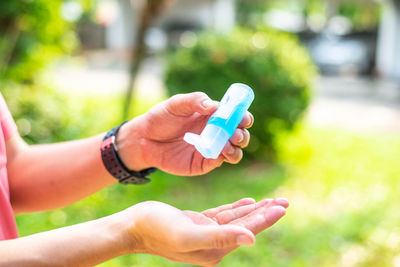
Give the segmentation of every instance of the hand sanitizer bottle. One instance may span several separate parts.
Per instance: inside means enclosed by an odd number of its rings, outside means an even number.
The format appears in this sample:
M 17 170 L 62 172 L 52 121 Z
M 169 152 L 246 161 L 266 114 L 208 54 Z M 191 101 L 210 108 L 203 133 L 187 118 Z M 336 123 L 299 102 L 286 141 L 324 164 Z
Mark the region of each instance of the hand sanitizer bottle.
M 244 84 L 236 83 L 231 85 L 223 97 L 216 112 L 211 116 L 205 127 L 200 135 L 192 133 L 185 133 L 184 140 L 188 143 L 194 145 L 197 150 L 201 153 L 204 158 L 210 158 L 214 159 L 218 158 L 224 147 L 233 134 L 235 130 L 243 118 L 247 110 L 254 99 L 254 94 L 252 89 Z

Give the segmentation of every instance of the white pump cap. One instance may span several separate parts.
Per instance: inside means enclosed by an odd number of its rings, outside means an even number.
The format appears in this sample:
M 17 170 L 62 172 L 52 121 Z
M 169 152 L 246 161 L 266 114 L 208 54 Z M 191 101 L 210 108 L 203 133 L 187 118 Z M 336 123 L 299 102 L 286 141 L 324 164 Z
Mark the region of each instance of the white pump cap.
M 210 158 L 214 159 L 218 158 L 219 155 L 226 143 L 229 138 L 228 133 L 221 128 L 212 124 L 208 124 L 204 129 L 200 135 L 192 133 L 185 133 L 184 140 L 188 143 L 194 145 L 199 152 L 206 158 Z

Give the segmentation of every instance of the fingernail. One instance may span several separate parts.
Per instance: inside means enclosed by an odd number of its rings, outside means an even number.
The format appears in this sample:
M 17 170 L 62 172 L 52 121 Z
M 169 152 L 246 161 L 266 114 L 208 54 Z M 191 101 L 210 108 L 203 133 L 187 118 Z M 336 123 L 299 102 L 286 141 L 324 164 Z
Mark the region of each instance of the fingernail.
M 250 115 L 250 119 L 251 117 L 250 124 L 249 122 L 248 127 L 251 127 L 253 125 L 254 121 L 254 117 L 251 113 Z
M 236 241 L 237 245 L 242 246 L 252 246 L 253 244 L 253 240 L 246 235 L 240 235 L 238 236 Z
M 240 132 L 239 136 L 238 143 L 242 143 L 244 139 L 244 137 L 243 133 Z
M 204 109 L 208 109 L 209 108 L 213 105 L 213 101 L 211 99 L 207 99 L 203 101 L 201 105 Z

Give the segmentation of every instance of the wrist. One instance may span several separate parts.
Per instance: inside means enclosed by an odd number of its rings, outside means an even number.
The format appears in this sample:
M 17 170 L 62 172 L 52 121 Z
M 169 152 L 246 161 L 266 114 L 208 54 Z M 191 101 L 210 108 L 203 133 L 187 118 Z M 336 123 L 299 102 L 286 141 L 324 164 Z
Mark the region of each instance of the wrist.
M 120 213 L 117 213 L 100 219 L 99 218 L 98 223 L 101 224 L 97 227 L 101 233 L 102 232 L 104 236 L 107 236 L 108 244 L 110 251 L 115 251 L 112 253 L 117 256 L 124 255 L 132 253 L 131 247 L 131 243 L 132 243 L 131 239 L 128 235 L 128 227 L 126 221 L 121 218 Z
M 152 167 L 154 167 L 146 162 L 143 156 L 144 155 L 145 143 L 146 143 L 142 133 L 141 120 L 142 122 L 142 116 L 139 116 L 134 119 L 122 125 L 116 137 L 116 148 L 121 159 L 127 168 L 134 171 L 138 171 Z
M 141 214 L 141 211 L 137 209 L 137 204 L 126 209 L 118 213 L 114 214 L 114 216 L 118 217 L 118 220 L 121 224 L 120 228 L 121 230 L 121 236 L 124 241 L 124 246 L 126 254 L 147 253 L 147 251 L 145 248 L 145 243 L 142 237 L 138 232 L 138 218 Z

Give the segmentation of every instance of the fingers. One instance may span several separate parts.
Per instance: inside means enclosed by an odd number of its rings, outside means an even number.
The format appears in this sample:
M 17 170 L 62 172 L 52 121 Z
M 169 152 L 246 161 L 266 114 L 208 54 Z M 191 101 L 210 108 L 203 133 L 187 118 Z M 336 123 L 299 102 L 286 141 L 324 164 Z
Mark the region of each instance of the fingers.
M 242 148 L 244 148 L 248 146 L 250 139 L 250 134 L 247 129 L 243 129 L 239 127 L 235 131 L 230 139 L 227 143 L 222 151 L 222 155 L 225 161 L 232 164 L 236 164 L 239 163 L 243 156 L 243 153 Z M 247 122 L 241 123 L 245 124 L 247 123 L 249 128 L 250 126 L 251 128 L 252 123 L 251 119 L 247 118 Z M 251 115 L 247 116 L 253 116 L 249 113 Z
M 250 135 L 249 131 L 239 127 L 250 127 L 253 123 L 254 119 L 252 115 L 248 112 L 237 129 L 235 131 L 229 141 L 225 146 L 222 152 L 226 162 L 233 164 L 237 164 L 241 160 L 243 156 L 243 151 L 240 149 L 247 147 L 249 143 L 250 139 Z
M 283 198 L 278 198 L 274 199 L 274 200 L 272 204 L 278 205 L 284 207 L 284 208 L 288 208 L 289 206 L 289 201 L 287 199 Z
M 280 206 L 273 206 L 268 208 L 264 208 L 264 211 L 261 211 L 246 222 L 246 228 L 252 231 L 255 235 L 268 228 L 275 224 L 276 222 L 286 214 L 286 210 L 284 207 Z
M 229 163 L 234 164 L 235 164 L 239 163 L 243 156 L 243 152 L 241 148 L 233 145 L 232 144 L 229 140 L 222 151 L 222 154 L 225 159 L 224 160 Z
M 248 229 L 234 225 L 220 225 L 216 226 L 212 225 L 202 226 L 200 225 L 186 234 L 186 241 L 185 247 L 188 251 L 204 249 L 218 249 L 229 248 L 242 245 L 243 246 L 249 246 L 253 245 L 255 241 L 255 237 Z
M 230 204 L 221 206 L 217 208 L 211 209 L 202 213 L 210 218 L 211 218 L 219 224 L 227 224 L 240 218 L 241 218 L 262 207 L 281 206 L 285 208 L 289 206 L 288 200 L 283 198 L 271 199 L 265 199 L 255 203 L 254 199 L 243 199 L 238 201 L 231 205 Z
M 244 148 L 248 146 L 250 139 L 250 134 L 248 130 L 246 129 L 237 128 L 230 139 L 231 144 L 234 146 L 241 147 L 239 148 Z
M 232 204 L 232 208 L 236 208 L 242 206 L 252 204 L 256 202 L 253 198 L 245 198 L 241 199 L 237 201 Z
M 244 216 L 257 209 L 256 206 L 256 204 L 253 204 L 241 207 L 240 207 L 236 209 L 227 210 L 220 213 L 215 216 L 216 221 L 217 219 L 218 224 L 226 224 L 233 220 L 240 218 Z
M 284 216 L 286 212 L 285 206 L 287 206 L 289 202 L 285 202 L 280 199 L 273 202 L 275 204 L 271 204 L 258 209 L 243 217 L 233 221 L 230 224 L 238 225 L 247 228 L 255 234 L 257 234 L 265 229 L 270 227 L 277 222 L 280 218 Z
M 254 121 L 254 116 L 249 112 L 247 112 L 240 123 L 238 127 L 241 128 L 249 128 L 253 125 Z
M 201 92 L 196 92 L 192 93 L 186 94 L 181 94 L 175 95 L 166 101 L 165 103 L 167 111 L 176 116 L 187 116 L 191 115 L 196 112 L 197 112 L 203 115 L 208 115 L 215 111 L 218 106 L 217 102 L 211 100 L 205 93 Z
M 208 225 L 212 224 L 216 225 L 218 223 L 212 219 L 211 218 L 206 216 L 203 214 L 189 210 L 186 210 L 182 212 L 191 219 L 195 224 L 204 225 Z
M 243 198 L 231 204 L 227 204 L 214 208 L 204 211 L 201 213 L 210 218 L 214 218 L 217 214 L 223 211 L 251 204 L 254 204 L 255 202 L 256 201 L 252 198 Z
M 187 94 L 178 94 L 173 96 L 165 102 L 166 104 L 166 109 L 173 114 L 177 116 L 188 116 L 196 112 L 197 112 L 203 115 L 209 115 L 215 111 L 218 107 L 218 102 L 211 100 L 205 93 L 201 92 L 194 92 Z M 254 116 L 249 112 L 247 112 L 240 123 L 238 127 L 241 128 L 249 128 L 253 125 L 254 121 Z
M 246 148 L 249 143 L 250 139 L 250 133 L 245 129 L 237 128 L 229 141 L 225 146 L 222 152 L 225 161 L 232 164 L 237 164 L 242 159 L 243 155 L 243 153 L 242 148 Z
M 232 209 L 230 209 L 222 211 L 215 215 L 215 220 L 220 224 L 226 224 L 230 222 L 245 216 L 250 213 L 259 208 L 268 204 L 274 200 L 271 199 L 266 199 L 259 202 L 250 204 L 248 205 L 242 206 Z
M 224 205 L 214 209 L 207 210 L 203 213 L 210 215 L 216 215 L 219 221 L 224 223 L 230 220 L 230 224 L 218 225 L 197 225 L 186 228 L 178 235 L 182 237 L 179 247 L 184 251 L 196 251 L 210 249 L 227 249 L 229 250 L 238 246 L 250 246 L 254 244 L 255 240 L 255 235 L 276 223 L 286 212 L 285 208 L 289 206 L 288 200 L 281 198 L 275 199 L 265 199 L 257 203 L 250 199 L 242 199 L 232 204 Z

